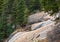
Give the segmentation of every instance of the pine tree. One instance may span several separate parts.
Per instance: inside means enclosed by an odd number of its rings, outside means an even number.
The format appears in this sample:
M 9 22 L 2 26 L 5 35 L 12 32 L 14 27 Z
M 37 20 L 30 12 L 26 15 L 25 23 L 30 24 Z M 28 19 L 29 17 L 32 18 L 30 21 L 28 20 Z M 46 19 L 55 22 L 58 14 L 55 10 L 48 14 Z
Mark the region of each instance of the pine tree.
M 2 26 L 3 28 L 3 19 L 1 15 L 2 15 L 3 7 L 3 0 L 0 0 L 0 41 L 2 42 L 4 36 L 4 32 Z
M 13 15 L 13 25 L 14 23 L 17 29 L 17 25 L 23 26 L 24 25 L 27 23 L 27 19 L 28 13 L 28 8 L 26 7 L 25 0 L 15 0 L 15 2 L 13 6 L 14 7 L 13 12 L 14 10 Z
M 35 0 L 33 9 L 36 10 L 41 10 L 41 5 L 40 0 Z
M 0 16 L 1 16 L 3 9 L 2 11 L 3 5 L 3 0 L 0 0 Z
M 58 0 L 56 1 L 60 11 L 60 0 Z
M 47 11 L 51 11 L 52 9 L 53 13 L 54 13 L 58 11 L 58 7 L 56 1 L 57 0 L 42 0 L 42 3 L 40 4 L 43 4 L 44 10 Z
M 7 37 L 12 33 L 13 30 L 12 30 L 11 23 L 8 22 L 8 18 L 10 13 L 11 14 L 12 3 L 14 2 L 12 0 L 1 0 L 0 2 L 2 3 L 1 5 L 2 6 L 1 9 L 2 11 L 0 13 L 2 13 L 0 14 L 0 36 L 1 37 L 0 40 L 2 42 L 2 40 Z M 10 25 L 8 25 L 9 23 Z M 9 2 L 12 2 L 12 3 Z M 2 1 L 2 2 L 1 1 Z M 2 2 L 3 2 L 3 3 Z
M 29 12 L 33 12 L 34 10 L 34 8 L 35 0 L 26 0 L 26 4 L 28 9 L 29 9 Z

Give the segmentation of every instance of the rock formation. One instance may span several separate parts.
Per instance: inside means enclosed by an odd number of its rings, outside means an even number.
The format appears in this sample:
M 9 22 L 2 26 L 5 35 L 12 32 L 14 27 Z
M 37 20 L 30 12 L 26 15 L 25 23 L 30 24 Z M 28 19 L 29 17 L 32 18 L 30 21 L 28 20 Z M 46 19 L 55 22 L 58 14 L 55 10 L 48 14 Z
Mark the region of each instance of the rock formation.
M 51 24 L 44 26 L 36 30 L 28 32 L 23 32 L 21 35 L 21 32 L 20 32 L 16 34 L 9 40 L 6 42 L 33 42 L 34 40 L 35 39 L 43 36 L 47 34 L 44 33 L 47 31 L 49 31 L 53 29 L 52 27 L 54 26 L 54 23 L 51 23 Z M 40 39 L 42 39 L 46 38 L 44 37 L 42 38 Z M 43 31 L 44 31 L 44 32 L 43 33 Z
M 48 15 L 47 14 L 43 12 L 40 12 L 29 16 L 28 19 L 28 23 L 30 23 L 30 24 L 42 21 L 44 16 Z
M 36 23 L 31 25 L 31 30 L 35 30 L 39 28 L 47 25 L 54 22 L 55 21 L 48 20 L 47 21 Z
M 29 16 L 28 19 L 28 24 L 31 25 L 31 31 L 27 31 L 21 32 L 20 31 L 16 33 L 15 33 L 8 38 L 6 42 L 34 42 L 39 40 L 39 41 L 43 42 L 43 40 L 46 40 L 46 42 L 47 42 L 47 31 L 48 32 L 54 29 L 55 23 L 53 20 L 54 18 L 48 14 L 47 14 L 43 11 L 44 12 L 39 12 L 35 14 Z M 27 27 L 28 27 L 28 26 L 27 25 Z M 30 27 L 30 26 L 29 25 L 29 27 Z

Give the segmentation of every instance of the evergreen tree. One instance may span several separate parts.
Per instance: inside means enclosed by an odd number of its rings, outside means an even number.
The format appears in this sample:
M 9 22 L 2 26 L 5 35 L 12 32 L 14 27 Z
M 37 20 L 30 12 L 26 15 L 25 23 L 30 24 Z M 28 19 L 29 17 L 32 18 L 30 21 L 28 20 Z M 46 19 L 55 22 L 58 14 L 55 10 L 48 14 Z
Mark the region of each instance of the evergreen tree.
M 12 27 L 10 27 L 11 25 L 12 24 L 10 23 L 8 23 L 8 18 L 10 13 L 11 15 L 11 11 L 10 11 L 12 6 L 10 5 L 12 5 L 13 1 L 11 0 L 3 0 L 2 6 L 4 6 L 0 9 L 2 9 L 0 16 L 1 14 L 0 19 L 0 31 L 1 29 L 0 34 L 0 38 L 1 36 L 0 41 L 2 42 L 3 39 L 9 36 L 12 32 Z M 12 3 L 10 3 L 8 2 L 12 2 Z M 8 24 L 9 24 L 10 24 L 9 26 Z M 10 29 L 11 29 L 11 30 L 10 31 Z
M 2 15 L 1 17 L 2 13 L 3 9 L 2 11 L 3 7 L 3 0 L 0 0 L 0 42 L 2 42 L 4 36 L 4 32 L 2 26 L 3 28 L 3 24 Z
M 25 3 L 26 1 L 27 8 L 28 8 L 30 13 L 35 11 L 36 10 L 41 10 L 42 9 L 40 1 L 42 0 L 26 0 Z
M 25 25 L 27 23 L 27 19 L 28 13 L 28 9 L 25 4 L 25 0 L 15 0 L 15 2 L 13 6 L 13 12 L 14 10 L 13 15 L 13 23 L 14 21 L 16 28 L 17 26 L 18 25 L 22 26 Z
M 26 0 L 26 4 L 29 10 L 29 12 L 33 12 L 34 10 L 34 8 L 35 0 Z
M 0 0 L 0 16 L 1 16 L 3 9 L 2 11 L 3 5 L 3 0 Z
M 40 0 L 35 0 L 33 9 L 36 10 L 41 10 L 41 5 Z
M 60 11 L 60 0 L 56 0 L 57 4 L 59 8 Z
M 57 0 L 42 0 L 42 3 L 45 11 L 51 11 L 52 9 L 53 13 L 54 13 L 58 11 L 58 7 L 56 1 Z

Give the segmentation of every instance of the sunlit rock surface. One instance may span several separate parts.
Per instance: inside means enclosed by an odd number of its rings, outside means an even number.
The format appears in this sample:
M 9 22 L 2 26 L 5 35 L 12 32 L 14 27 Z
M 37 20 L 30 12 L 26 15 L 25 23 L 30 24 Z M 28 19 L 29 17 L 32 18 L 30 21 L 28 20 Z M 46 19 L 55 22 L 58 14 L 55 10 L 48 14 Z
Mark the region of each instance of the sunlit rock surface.
M 28 17 L 28 23 L 31 24 L 44 21 L 49 20 L 49 19 L 54 20 L 54 17 L 50 16 L 50 13 L 49 15 L 46 11 L 46 14 L 43 10 L 42 12 L 40 12 L 33 14 Z
M 33 23 L 38 22 L 43 20 L 43 17 L 47 15 L 48 14 L 44 13 L 44 11 L 42 12 L 36 13 L 29 16 L 28 19 L 28 23 L 31 23 L 29 24 Z
M 56 13 L 53 15 L 54 19 L 58 18 L 59 17 L 60 19 L 60 11 L 57 13 Z
M 55 20 L 55 19 L 52 15 L 51 17 L 49 13 L 48 15 L 46 15 L 43 19 L 44 21 L 51 20 Z
M 39 12 L 29 16 L 28 19 L 28 24 L 31 24 L 31 29 L 32 31 L 25 32 L 27 31 L 23 32 L 17 32 L 16 34 L 12 35 L 8 38 L 6 42 L 35 42 L 33 41 L 37 39 L 43 41 L 41 40 L 46 40 L 47 41 L 46 37 L 47 39 L 47 32 L 51 31 L 51 29 L 52 31 L 55 25 L 55 22 L 53 21 L 54 19 L 55 18 L 49 15 L 43 11 L 41 12 Z
M 9 42 L 11 42 L 12 41 L 13 42 L 13 39 L 15 40 L 16 38 L 18 38 L 19 35 L 23 34 L 24 32 L 19 32 L 14 35 L 13 36 L 12 35 L 10 36 L 12 38 L 7 39 L 9 40 Z M 12 36 L 12 37 L 11 36 Z M 10 39 L 10 40 L 9 39 Z
M 31 25 L 31 30 L 35 30 L 39 28 L 47 25 L 54 22 L 55 21 L 48 20 L 47 21 L 36 23 Z
M 44 39 L 46 36 L 45 37 L 46 33 L 44 33 L 53 29 L 54 23 L 50 23 L 52 24 L 49 24 L 38 29 L 33 31 L 27 32 L 22 32 L 24 33 L 19 32 L 17 33 L 13 36 L 11 36 L 13 37 L 6 42 L 33 42 L 35 38 L 36 40 L 37 38 L 40 39 Z M 43 37 L 42 38 L 42 36 L 43 36 Z

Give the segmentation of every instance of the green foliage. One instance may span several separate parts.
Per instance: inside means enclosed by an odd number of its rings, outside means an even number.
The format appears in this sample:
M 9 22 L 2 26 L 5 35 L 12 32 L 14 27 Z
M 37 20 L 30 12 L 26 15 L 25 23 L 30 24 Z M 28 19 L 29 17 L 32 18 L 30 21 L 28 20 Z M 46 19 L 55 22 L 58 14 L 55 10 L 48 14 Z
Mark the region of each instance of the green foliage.
M 57 5 L 60 11 L 60 0 L 57 0 Z
M 34 4 L 35 0 L 27 0 L 29 1 L 26 0 L 26 4 L 30 12 L 31 12 L 34 10 L 33 6 L 34 8 Z
M 54 13 L 58 11 L 58 8 L 56 0 L 42 0 L 43 7 L 45 11 L 51 11 L 52 9 L 53 13 Z
M 11 27 L 6 24 L 8 24 L 7 20 L 8 21 L 7 17 L 8 17 L 10 11 L 9 10 L 9 6 L 8 8 L 9 5 L 7 4 L 11 4 L 7 2 L 10 0 L 2 0 L 4 1 L 1 0 L 3 3 L 2 2 L 0 6 L 3 6 L 1 8 L 0 21 L 0 42 L 3 42 L 3 39 L 7 37 L 11 34 L 13 30 L 12 29 L 12 25 Z
M 3 0 L 0 0 L 0 16 L 2 14 L 2 10 L 3 4 Z
M 12 10 L 16 12 L 13 12 L 13 16 L 14 20 L 12 21 L 16 24 L 14 25 L 20 25 L 21 26 L 26 24 L 27 22 L 27 18 L 29 10 L 28 9 L 25 4 L 25 1 L 23 0 L 15 0 L 14 5 L 13 3 L 14 7 L 13 5 L 14 9 Z M 14 17 L 15 17 L 15 18 L 14 19 Z
M 29 12 L 34 12 L 36 10 L 41 10 L 41 7 L 40 0 L 29 0 L 27 1 L 28 0 L 24 1 L 26 2 L 27 7 L 29 10 Z
M 2 26 L 3 24 L 1 19 L 2 9 L 3 5 L 1 4 L 3 4 L 3 0 L 0 0 L 0 42 L 2 40 L 4 36 L 4 32 L 1 30 L 3 30 Z

